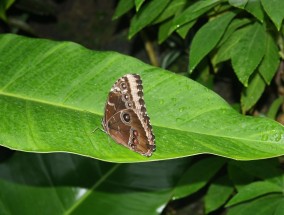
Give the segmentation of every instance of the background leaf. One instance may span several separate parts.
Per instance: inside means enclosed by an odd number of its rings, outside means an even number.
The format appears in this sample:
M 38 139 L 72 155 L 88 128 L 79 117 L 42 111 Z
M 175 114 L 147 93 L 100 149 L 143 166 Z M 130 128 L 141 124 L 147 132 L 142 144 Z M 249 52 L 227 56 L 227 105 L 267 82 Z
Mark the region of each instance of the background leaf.
M 241 18 L 236 18 L 232 20 L 232 23 L 231 21 L 226 29 L 226 30 L 219 43 L 218 42 L 218 47 L 222 46 L 227 40 L 227 39 L 231 37 L 232 34 L 233 36 L 235 32 L 239 32 L 238 28 L 239 29 L 242 29 L 240 28 L 251 23 L 251 20 L 245 18 L 239 19 Z
M 267 33 L 266 36 L 265 54 L 263 59 L 260 65 L 259 66 L 259 71 L 262 76 L 268 85 L 271 81 L 273 77 L 276 73 L 280 63 L 280 57 L 278 53 L 278 48 L 276 43 L 271 35 Z
M 158 43 L 160 44 L 165 41 L 168 37 L 169 36 L 168 33 L 171 26 L 171 24 L 172 20 L 167 20 L 165 21 L 160 25 L 158 35 Z
M 219 0 L 210 0 L 206 1 L 202 1 L 196 2 L 195 3 L 191 5 L 179 15 L 175 17 L 173 21 L 172 28 L 170 29 L 170 33 L 174 31 L 185 24 L 194 20 L 211 9 L 215 6 L 221 1 Z
M 247 5 L 246 3 L 245 10 L 246 10 L 255 16 L 259 21 L 263 22 L 264 14 L 260 0 L 258 1 L 252 0 L 248 0 Z
M 236 165 L 234 165 L 234 162 L 229 162 L 228 165 L 228 175 L 230 179 L 230 180 L 233 184 L 237 191 L 238 190 L 239 190 L 246 185 L 254 181 L 255 177 L 254 175 L 249 174 L 244 170 L 240 167 Z
M 266 85 L 265 82 L 258 72 L 256 73 L 251 79 L 247 88 L 244 89 L 241 96 L 241 105 L 243 113 L 244 113 L 254 106 L 259 99 L 263 93 Z
M 223 205 L 228 199 L 234 190 L 230 181 L 228 177 L 226 176 L 219 178 L 218 179 L 213 181 L 210 186 L 204 200 L 205 202 L 205 213 L 207 214 L 217 209 Z
M 269 182 L 263 181 L 257 181 L 259 182 L 254 182 L 244 187 L 228 202 L 226 206 L 231 206 L 237 204 L 241 202 L 245 202 L 247 201 L 263 195 L 265 194 L 272 193 L 281 193 L 283 189 L 283 187 L 276 186 L 275 184 Z
M 7 21 L 6 12 L 6 11 L 14 2 L 14 0 L 1 0 L 0 3 L 0 19 L 1 19 L 5 21 Z
M 194 25 L 196 22 L 196 20 L 195 20 L 193 21 L 192 21 L 188 23 L 183 25 L 176 30 L 176 31 L 184 40 L 186 37 L 186 36 L 190 30 Z
M 170 2 L 160 15 L 156 18 L 152 24 L 156 24 L 165 20 L 173 16 L 181 10 L 184 6 L 186 2 L 186 0 L 177 0 Z
M 223 14 L 209 22 L 203 26 L 201 28 L 196 34 L 192 41 L 192 43 L 190 47 L 190 61 L 189 59 L 190 65 L 190 72 L 192 72 L 200 61 L 214 48 L 224 33 L 228 25 L 235 15 L 235 13 L 233 12 L 229 12 Z M 199 47 L 202 46 L 202 48 Z
M 145 1 L 146 0 L 133 0 L 135 1 L 136 11 L 139 11 L 142 5 Z
M 251 176 L 255 178 L 261 179 L 269 182 L 281 187 L 283 186 L 283 181 L 284 177 L 283 172 L 279 167 L 279 163 L 277 159 L 265 159 L 267 160 L 263 160 L 244 162 L 239 162 L 231 161 L 230 164 L 236 166 L 240 169 L 246 174 Z M 268 171 L 263 171 L 264 169 Z
M 114 16 L 113 14 L 113 19 L 116 19 L 120 17 L 126 13 L 134 7 L 134 0 L 127 1 L 123 0 L 120 0 L 117 5 L 115 11 Z
M 129 31 L 129 38 L 132 38 L 135 34 L 141 30 L 157 18 L 165 8 L 166 8 L 170 1 L 168 0 L 161 0 L 159 1 L 151 1 L 149 2 L 143 7 L 139 11 L 131 20 L 131 23 Z
M 265 32 L 263 27 L 257 22 L 251 26 L 247 29 L 247 33 L 242 37 L 238 44 L 235 48 L 234 52 L 232 52 L 232 64 L 233 68 L 237 75 L 241 83 L 242 83 L 246 86 L 248 85 L 248 81 L 250 76 L 255 70 L 262 59 L 264 55 L 265 49 L 262 44 L 265 44 Z
M 280 30 L 282 21 L 283 21 L 284 15 L 283 11 L 284 5 L 284 1 L 280 0 L 261 0 L 262 5 L 264 9 L 270 18 L 274 23 L 278 30 Z
M 281 207 L 282 204 L 283 206 L 283 195 L 278 195 L 277 194 L 273 195 L 265 196 L 254 201 L 241 204 L 231 208 L 228 212 L 227 214 L 230 215 L 236 215 L 240 214 L 245 215 L 253 214 L 256 210 L 258 215 L 265 215 L 270 214 L 279 215 L 283 214 L 283 211 L 280 212 L 277 207 Z
M 284 102 L 284 98 L 282 97 L 278 97 L 280 98 L 275 99 L 271 105 L 267 113 L 267 117 L 274 119 L 275 119 L 277 115 L 277 111 L 278 112 L 280 107 L 283 103 Z
M 217 64 L 221 62 L 229 60 L 232 56 L 232 54 L 235 50 L 235 47 L 238 46 L 239 42 L 243 36 L 247 33 L 247 29 L 245 28 L 241 28 L 243 29 L 238 30 L 234 33 L 229 36 L 228 37 L 224 42 L 222 41 L 219 42 L 222 43 L 222 44 L 215 55 L 213 61 L 216 65 Z M 226 35 L 225 33 L 224 38 Z
M 196 163 L 189 168 L 180 179 L 177 184 L 176 187 L 173 192 L 173 199 L 177 199 L 182 198 L 191 194 L 197 191 L 206 185 L 211 178 L 216 174 L 225 163 L 226 161 L 225 159 L 216 157 L 209 157 L 211 158 L 204 159 Z
M 138 214 L 158 214 L 171 198 L 171 191 L 177 180 L 190 163 L 190 159 L 183 159 L 135 164 L 113 164 L 100 161 L 75 155 L 59 153 L 47 154 L 40 154 L 24 153 L 16 152 L 8 161 L 0 164 L 0 198 L 1 202 L 0 209 L 1 214 L 26 214 L 30 215 L 37 214 L 51 214 L 55 215 L 68 214 L 104 214 L 106 215 L 115 213 L 120 214 L 133 214 L 133 211 Z M 49 207 L 45 208 L 48 201 Z
M 235 7 L 242 8 L 244 8 L 248 2 L 250 0 L 236 0 L 238 1 L 234 0 L 228 0 L 229 4 L 230 4 Z

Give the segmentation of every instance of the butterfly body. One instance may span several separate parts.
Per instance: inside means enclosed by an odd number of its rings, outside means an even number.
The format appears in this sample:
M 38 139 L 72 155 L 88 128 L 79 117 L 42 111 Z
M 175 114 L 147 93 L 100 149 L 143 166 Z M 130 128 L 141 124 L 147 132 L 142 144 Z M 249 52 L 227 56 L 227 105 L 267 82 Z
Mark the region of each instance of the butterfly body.
M 104 119 L 103 117 L 102 124 L 105 132 L 111 136 L 116 142 L 128 148 L 145 156 L 151 156 L 153 151 L 155 150 L 155 139 L 150 122 L 150 118 L 147 114 L 144 100 L 143 95 L 143 90 L 142 81 L 139 75 L 135 74 L 127 74 L 116 81 L 109 93 L 105 108 Z

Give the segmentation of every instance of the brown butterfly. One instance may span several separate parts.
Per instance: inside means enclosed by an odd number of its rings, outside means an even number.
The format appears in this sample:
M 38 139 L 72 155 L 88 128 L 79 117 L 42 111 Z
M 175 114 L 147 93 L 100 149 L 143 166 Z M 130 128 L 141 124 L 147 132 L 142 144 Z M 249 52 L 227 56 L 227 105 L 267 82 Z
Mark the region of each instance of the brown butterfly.
M 155 139 L 150 122 L 150 118 L 147 114 L 145 104 L 143 97 L 143 90 L 142 81 L 139 75 L 135 74 L 127 74 L 116 81 L 109 93 L 105 107 L 105 111 L 102 123 L 105 132 L 111 136 L 116 142 L 142 155 L 150 157 L 156 148 L 155 143 Z

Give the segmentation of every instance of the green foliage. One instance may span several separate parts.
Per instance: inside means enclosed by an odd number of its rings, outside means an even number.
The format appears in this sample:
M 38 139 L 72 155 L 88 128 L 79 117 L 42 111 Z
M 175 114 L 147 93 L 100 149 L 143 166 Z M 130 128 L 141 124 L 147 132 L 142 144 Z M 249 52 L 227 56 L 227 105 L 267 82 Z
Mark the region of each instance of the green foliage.
M 223 14 L 212 21 L 204 25 L 203 26 L 196 34 L 196 35 L 193 40 L 190 49 L 190 56 L 192 56 L 190 59 L 190 67 L 191 73 L 195 68 L 200 62 L 212 49 L 218 43 L 225 31 L 225 30 L 235 15 L 236 14 L 232 12 L 228 12 Z M 200 46 L 201 43 L 203 43 L 203 47 L 201 49 Z M 207 33 L 210 32 L 210 34 Z
M 216 210 L 226 203 L 235 188 L 239 192 L 227 204 L 229 213 L 233 214 L 251 207 L 258 207 L 267 210 L 280 211 L 282 195 L 282 174 L 275 166 L 275 162 L 256 161 L 243 163 L 231 162 L 219 157 L 210 157 L 190 164 L 190 159 L 181 157 L 204 153 L 210 153 L 237 159 L 249 160 L 282 155 L 284 151 L 283 127 L 271 120 L 244 116 L 236 112 L 220 97 L 201 85 L 184 77 L 150 66 L 132 58 L 115 53 L 91 51 L 72 43 L 33 39 L 12 35 L 1 35 L 0 40 L 1 64 L 0 71 L 0 84 L 1 88 L 0 99 L 1 110 L 0 117 L 0 142 L 3 146 L 21 151 L 34 152 L 66 152 L 114 162 L 135 162 L 181 158 L 175 160 L 148 162 L 141 164 L 111 164 L 67 154 L 39 155 L 17 153 L 8 161 L 0 165 L 1 202 L 6 207 L 0 207 L 1 214 L 7 214 L 9 210 L 16 215 L 19 210 L 23 214 L 38 214 L 46 201 L 52 196 L 51 207 L 46 214 L 87 214 L 93 212 L 111 214 L 115 211 L 126 215 L 134 208 L 144 214 L 157 214 L 172 200 L 183 198 L 209 186 L 205 199 L 205 209 L 206 213 Z M 107 94 L 114 81 L 127 71 L 135 71 L 141 75 L 144 81 L 145 98 L 156 136 L 157 150 L 151 158 L 146 158 L 114 143 L 104 132 L 91 133 L 94 128 L 99 127 Z M 229 177 L 223 176 L 213 179 L 222 168 L 227 168 Z M 263 201 L 277 201 L 274 207 L 265 208 Z M 214 190 L 218 190 L 220 197 L 215 201 Z M 11 206 L 17 196 L 17 207 Z M 24 205 L 34 205 L 32 211 Z M 247 201 L 251 201 L 253 206 L 248 206 Z M 30 177 L 31 172 L 36 177 Z M 254 179 L 263 180 L 258 182 Z
M 284 98 L 282 97 L 278 97 L 280 98 L 275 99 L 271 105 L 267 114 L 267 116 L 273 119 L 275 119 L 277 115 L 277 113 L 280 107 L 283 103 L 284 102 Z
M 263 159 L 284 155 L 284 127 L 268 118 L 242 116 L 215 93 L 192 80 L 146 64 L 120 53 L 91 51 L 73 43 L 34 39 L 11 35 L 0 35 L 0 145 L 17 151 L 8 159 L 0 162 L 0 214 L 134 214 L 160 214 L 169 203 L 196 194 L 203 194 L 204 213 L 208 214 L 217 210 L 230 215 L 239 214 L 283 214 L 283 173 L 277 159 Z M 129 33 L 130 39 L 149 25 L 158 28 L 158 40 L 161 44 L 175 34 L 189 41 L 189 72 L 198 73 L 196 80 L 210 88 L 213 84 L 211 69 L 218 72 L 227 61 L 231 61 L 232 68 L 243 87 L 240 102 L 243 114 L 252 109 L 261 97 L 267 85 L 271 83 L 283 55 L 283 1 L 256 0 L 208 0 L 204 1 L 168 0 L 119 0 L 113 19 L 117 19 L 128 12 L 133 12 Z M 114 81 L 126 73 L 137 73 L 142 76 L 146 103 L 156 138 L 157 151 L 149 159 L 116 144 L 103 132 L 93 130 L 100 127 L 107 94 Z M 283 102 L 283 98 L 275 98 L 267 114 L 273 120 Z M 0 18 L 7 21 L 5 13 L 14 0 L 0 1 Z M 171 52 L 168 62 L 172 62 L 180 53 Z M 222 157 L 204 155 L 192 157 L 198 154 L 214 154 Z M 235 160 L 259 160 L 241 162 Z
M 230 162 L 229 165 L 230 169 L 229 174 L 233 180 L 235 185 L 239 185 L 237 187 L 238 193 L 228 202 L 226 206 L 231 206 L 228 211 L 228 214 L 250 214 L 255 213 L 252 211 L 257 211 L 258 214 L 283 214 L 283 172 L 280 168 L 277 160 L 261 160 L 263 161 L 239 162 Z M 240 175 L 239 169 L 242 171 L 241 178 L 237 179 L 235 176 L 236 174 Z M 246 180 L 246 184 L 244 183 Z M 262 181 L 258 180 L 261 179 Z
M 10 6 L 14 3 L 14 0 L 1 0 L 0 3 L 0 19 L 5 20 L 3 21 L 7 21 L 6 12 L 6 10 L 8 10 Z
M 113 15 L 113 19 L 116 19 L 127 12 L 134 7 L 134 1 L 130 0 L 132 1 L 119 1 L 119 2 L 116 8 L 115 14 Z
M 17 152 L 5 162 L 0 163 L 0 197 L 1 201 L 0 214 L 52 214 L 56 215 L 65 214 L 133 214 L 133 210 L 138 214 L 160 214 L 163 209 L 176 194 L 178 190 L 185 196 L 204 189 L 209 189 L 204 199 L 206 213 L 214 211 L 227 202 L 228 214 L 249 214 L 246 210 L 260 212 L 265 211 L 261 214 L 282 214 L 281 206 L 283 202 L 283 175 L 275 159 L 259 161 L 241 162 L 230 161 L 216 157 L 210 157 L 197 161 L 187 158 L 164 161 L 126 164 L 112 164 L 76 155 L 60 153 L 46 154 L 38 154 Z M 231 197 L 236 187 L 237 195 Z M 47 201 L 49 207 L 44 211 Z M 208 188 L 204 187 L 208 183 Z M 215 178 L 218 173 L 219 177 Z
M 238 113 L 216 94 L 199 84 L 185 77 L 174 74 L 161 69 L 152 67 L 132 58 L 116 53 L 91 51 L 72 43 L 33 39 L 29 39 L 13 35 L 1 35 L 0 40 L 1 64 L 0 73 L 0 100 L 1 110 L 0 117 L 1 125 L 0 144 L 11 149 L 33 152 L 68 152 L 112 162 L 134 162 L 171 159 L 199 154 L 208 153 L 241 160 L 248 160 L 274 157 L 284 154 L 284 127 L 270 119 L 244 116 Z M 145 98 L 156 138 L 157 150 L 152 157 L 148 158 L 142 156 L 114 143 L 105 133 L 99 131 L 92 133 L 94 129 L 100 127 L 104 106 L 109 90 L 115 81 L 125 73 L 134 71 L 140 74 L 144 82 Z
M 247 185 L 239 191 L 239 193 L 232 198 L 228 203 L 227 206 L 231 206 L 239 203 L 254 199 L 254 198 L 259 197 L 266 194 L 278 192 L 279 193 L 281 193 L 282 187 L 276 185 L 272 183 L 265 181 L 259 181 L 257 182 L 253 182 Z
M 146 26 L 155 20 L 162 11 L 166 8 L 170 1 L 171 0 L 162 0 L 158 1 L 150 1 L 147 5 L 137 12 L 137 14 L 133 17 L 131 21 L 131 25 L 129 31 L 129 38 L 131 38 L 138 32 Z
M 265 46 L 262 44 L 265 44 L 265 31 L 262 25 L 256 22 L 250 26 L 244 27 L 246 28 L 245 32 L 239 42 L 235 45 L 234 49 L 231 53 L 231 59 L 233 68 L 240 81 L 247 87 L 249 79 L 261 61 L 264 55 L 265 50 Z
M 226 175 L 218 178 L 213 181 L 212 182 L 209 187 L 208 190 L 208 191 L 204 199 L 205 211 L 206 215 L 207 214 L 211 212 L 214 211 L 222 206 L 230 197 L 233 193 L 234 189 L 230 180 L 227 175 Z
M 281 0 L 274 0 L 273 3 L 271 1 L 267 0 L 261 0 L 262 5 L 265 11 L 270 18 L 273 22 L 279 31 L 281 28 L 284 16 L 283 10 L 282 10 L 284 6 L 284 2 Z
M 279 53 L 279 47 L 283 47 L 283 40 L 279 40 L 283 35 L 281 28 L 284 15 L 282 8 L 284 8 L 284 4 L 282 0 L 276 0 L 272 2 L 268 0 L 252 0 L 240 1 L 230 0 L 226 1 L 222 0 L 194 1 L 185 2 L 181 0 L 168 2 L 162 1 L 154 15 L 149 8 L 159 0 L 145 1 L 137 13 L 133 18 L 130 26 L 129 37 L 132 37 L 142 29 L 149 26 L 158 24 L 158 41 L 161 43 L 168 39 L 172 33 L 177 32 L 182 38 L 186 38 L 190 31 L 194 33 L 189 50 L 189 67 L 190 73 L 197 69 L 200 64 L 205 57 L 209 57 L 213 66 L 217 71 L 225 61 L 231 60 L 233 70 L 241 83 L 243 84 L 243 88 L 242 97 L 240 101 L 243 113 L 249 111 L 259 100 L 265 87 L 270 84 L 271 80 L 277 71 L 280 61 L 280 56 L 284 56 L 282 52 Z M 203 25 L 195 27 L 196 22 L 201 21 L 207 20 Z M 123 15 L 121 8 L 117 8 L 116 14 Z M 258 81 L 250 80 L 261 76 L 263 81 Z M 261 88 L 260 92 L 256 93 L 252 88 Z M 143 17 L 143 23 L 136 18 Z M 119 4 L 126 1 L 121 0 Z
M 250 78 L 252 79 L 249 83 L 248 87 L 242 92 L 241 99 L 242 109 L 245 110 L 249 110 L 258 100 L 261 96 L 264 91 L 265 87 L 265 82 L 259 73 L 257 73 L 252 77 Z
M 220 158 L 216 157 L 212 157 L 210 158 L 204 159 L 198 162 L 191 166 L 188 170 L 184 172 L 183 176 L 178 181 L 176 189 L 173 192 L 173 199 L 178 199 L 194 193 L 199 190 L 206 185 L 211 178 L 217 173 L 227 160 Z M 202 169 L 202 171 L 199 170 Z
M 173 188 L 177 180 L 190 163 L 190 159 L 187 158 L 174 160 L 133 164 L 113 164 L 100 161 L 75 155 L 59 153 L 47 154 L 41 154 L 23 153 L 17 152 L 6 163 L 0 163 L 0 198 L 1 202 L 0 207 L 0 215 L 6 215 L 11 214 L 36 215 L 40 214 L 44 215 L 81 214 L 102 214 L 106 215 L 119 214 L 137 214 L 141 215 L 150 214 L 158 214 L 165 206 L 171 198 Z

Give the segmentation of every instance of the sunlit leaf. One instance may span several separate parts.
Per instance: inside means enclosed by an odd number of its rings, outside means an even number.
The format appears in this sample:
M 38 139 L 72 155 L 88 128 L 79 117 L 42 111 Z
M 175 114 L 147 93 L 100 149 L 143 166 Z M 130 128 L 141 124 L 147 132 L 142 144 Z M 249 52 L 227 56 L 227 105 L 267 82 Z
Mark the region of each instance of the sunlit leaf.
M 177 158 L 204 153 L 214 154 L 235 159 L 247 160 L 274 157 L 284 154 L 284 130 L 283 126 L 272 120 L 265 118 L 244 116 L 238 113 L 219 96 L 201 85 L 189 79 L 146 64 L 138 60 L 113 52 L 102 52 L 92 51 L 73 43 L 34 39 L 30 39 L 13 35 L 0 35 L 0 108 L 0 145 L 20 151 L 37 152 L 66 152 L 114 162 L 136 162 Z M 117 144 L 105 133 L 99 130 L 92 132 L 95 128 L 100 128 L 106 100 L 109 90 L 116 80 L 127 73 L 137 73 L 141 75 L 144 85 L 144 96 L 156 139 L 157 150 L 149 159 Z

